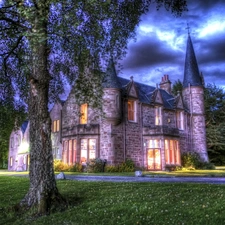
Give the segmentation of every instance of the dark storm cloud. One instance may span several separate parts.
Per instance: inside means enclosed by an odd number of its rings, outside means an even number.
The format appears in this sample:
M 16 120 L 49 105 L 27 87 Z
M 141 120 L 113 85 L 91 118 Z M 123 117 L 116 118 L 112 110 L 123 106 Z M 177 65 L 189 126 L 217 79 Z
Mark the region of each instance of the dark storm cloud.
M 199 63 L 203 64 L 207 64 L 222 63 L 222 62 L 225 63 L 225 42 L 224 40 L 225 38 L 221 36 L 215 36 L 214 38 L 213 36 L 213 41 L 210 39 L 204 40 L 198 44 L 201 46 L 198 49 L 201 51 L 198 53 L 199 57 Z
M 206 83 L 212 82 L 225 87 L 225 19 L 224 15 L 225 5 L 225 0 L 207 0 L 203 1 L 187 0 L 189 11 L 183 13 L 182 17 L 175 17 L 162 8 L 157 12 L 154 5 L 151 7 L 149 13 L 142 17 L 142 21 L 137 29 L 137 42 L 131 42 L 128 46 L 128 52 L 126 58 L 122 61 L 123 69 L 122 74 L 124 77 L 129 76 L 132 71 L 137 77 L 139 73 L 142 80 L 154 82 L 159 78 L 153 78 L 155 73 L 157 77 L 162 73 L 169 73 L 172 80 L 183 79 L 183 72 L 187 37 L 188 35 L 187 22 L 189 26 L 189 30 L 199 65 L 199 70 L 202 71 L 205 77 Z
M 181 52 L 175 51 L 174 51 L 166 45 L 161 41 L 159 40 L 152 34 L 153 35 L 149 37 L 141 38 L 138 42 L 130 44 L 129 49 L 129 53 L 125 60 L 123 61 L 123 65 L 128 68 L 133 69 L 133 68 L 146 67 L 154 64 L 155 66 L 162 64 L 168 63 L 169 60 L 170 64 L 176 64 L 179 59 L 179 54 Z

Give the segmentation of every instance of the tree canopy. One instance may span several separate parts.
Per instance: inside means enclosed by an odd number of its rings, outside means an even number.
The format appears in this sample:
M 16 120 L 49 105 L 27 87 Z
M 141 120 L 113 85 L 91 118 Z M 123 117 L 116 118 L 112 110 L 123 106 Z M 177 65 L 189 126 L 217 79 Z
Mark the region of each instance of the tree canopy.
M 223 88 L 219 87 L 214 84 L 207 84 L 207 85 L 204 92 L 205 100 L 205 105 L 206 123 L 207 145 L 209 157 L 211 162 L 212 162 L 216 165 L 224 165 L 225 161 L 225 138 L 224 134 L 225 130 L 225 92 Z
M 56 0 L 3 0 L 0 9 L 0 77 L 1 81 L 0 100 L 4 102 L 10 100 L 10 96 L 16 96 L 28 103 L 28 112 L 30 124 L 30 189 L 19 206 L 30 207 L 37 205 L 39 214 L 48 214 L 54 201 L 60 204 L 65 204 L 66 202 L 57 190 L 53 168 L 53 161 L 51 141 L 51 122 L 48 110 L 48 103 L 52 98 L 53 102 L 63 90 L 63 85 L 65 81 L 73 83 L 76 78 L 80 83 L 76 87 L 77 97 L 86 95 L 86 79 L 81 78 L 88 67 L 91 72 L 92 76 L 98 80 L 97 84 L 101 85 L 102 73 L 110 57 L 116 60 L 125 54 L 128 39 L 134 37 L 136 25 L 140 22 L 140 16 L 148 11 L 151 0 L 66 0 L 62 1 Z M 186 9 L 186 0 L 155 0 L 157 8 L 163 6 L 168 10 L 177 15 Z M 98 106 L 102 103 L 97 101 L 101 96 L 95 94 L 96 86 L 92 87 L 93 92 L 88 92 L 89 97 L 84 99 L 92 106 Z

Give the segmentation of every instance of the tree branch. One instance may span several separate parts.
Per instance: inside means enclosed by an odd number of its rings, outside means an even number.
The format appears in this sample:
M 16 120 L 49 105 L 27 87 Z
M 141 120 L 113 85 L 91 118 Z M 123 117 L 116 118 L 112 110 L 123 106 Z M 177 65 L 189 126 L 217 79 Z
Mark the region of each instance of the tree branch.
M 5 21 L 10 23 L 18 27 L 20 27 L 26 30 L 31 30 L 29 28 L 25 26 L 18 22 L 6 17 L 0 17 L 0 21 Z
M 14 47 L 12 47 L 12 48 L 9 52 L 1 54 L 0 53 L 1 56 L 6 55 L 6 57 L 4 59 L 4 64 L 5 64 L 7 60 L 10 56 L 10 55 L 14 53 L 15 49 L 17 49 L 23 37 L 24 36 L 20 36 L 17 40 L 17 41 Z

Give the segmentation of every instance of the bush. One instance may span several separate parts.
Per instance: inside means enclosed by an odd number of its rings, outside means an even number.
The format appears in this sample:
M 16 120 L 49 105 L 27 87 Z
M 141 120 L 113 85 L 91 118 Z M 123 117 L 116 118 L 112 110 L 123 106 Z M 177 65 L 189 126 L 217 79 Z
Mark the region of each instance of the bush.
M 134 162 L 130 159 L 126 159 L 125 162 L 123 162 L 117 165 L 106 165 L 105 172 L 112 172 L 110 173 L 115 172 L 133 172 L 135 171 L 135 167 Z
M 174 171 L 178 171 L 182 170 L 182 166 L 172 165 L 166 165 L 165 167 L 166 171 L 170 171 L 168 172 Z
M 133 172 L 135 171 L 135 167 L 134 162 L 130 159 L 126 159 L 125 162 L 121 163 L 119 166 L 119 172 Z
M 200 159 L 199 155 L 196 153 L 188 152 L 190 153 L 183 153 L 181 157 L 182 162 L 182 166 L 186 168 L 193 169 L 206 169 L 210 170 L 211 169 L 215 169 L 215 168 L 214 164 L 207 162 L 202 162 Z
M 59 172 L 63 172 L 68 171 L 69 167 L 68 165 L 64 163 L 60 160 L 54 160 L 54 171 Z
M 97 173 L 98 172 L 104 172 L 104 169 L 106 162 L 107 161 L 99 158 L 95 158 L 97 159 L 90 159 L 87 163 L 87 168 L 86 166 L 87 172 Z
M 83 172 L 83 168 L 84 169 L 82 164 L 80 163 L 75 163 L 74 165 L 70 166 L 69 165 L 68 172 Z
M 105 168 L 105 172 L 112 173 L 120 172 L 119 171 L 119 166 L 117 165 L 106 165 Z
M 186 168 L 190 168 L 195 169 L 199 168 L 200 162 L 200 158 L 198 154 L 196 153 L 189 152 L 187 153 L 183 153 L 181 156 L 182 166 Z
M 60 160 L 54 160 L 54 171 L 57 172 L 82 172 L 83 170 L 82 164 L 78 163 L 76 163 L 73 165 L 69 165 L 65 163 L 64 163 Z
M 205 162 L 201 162 L 199 166 L 199 169 L 212 170 L 216 169 L 215 168 L 215 165 L 213 163 Z

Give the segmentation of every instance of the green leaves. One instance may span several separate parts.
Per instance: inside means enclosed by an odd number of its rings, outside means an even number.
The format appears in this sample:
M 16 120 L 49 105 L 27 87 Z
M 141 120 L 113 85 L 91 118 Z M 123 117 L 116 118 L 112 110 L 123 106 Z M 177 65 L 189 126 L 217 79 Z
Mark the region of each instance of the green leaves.
M 218 87 L 214 84 L 208 84 L 204 91 L 205 101 L 206 126 L 207 142 L 208 152 L 211 163 L 212 162 L 217 165 L 223 165 L 225 162 L 225 156 L 224 158 L 225 151 L 225 135 L 224 137 L 225 129 L 225 93 L 224 89 Z

